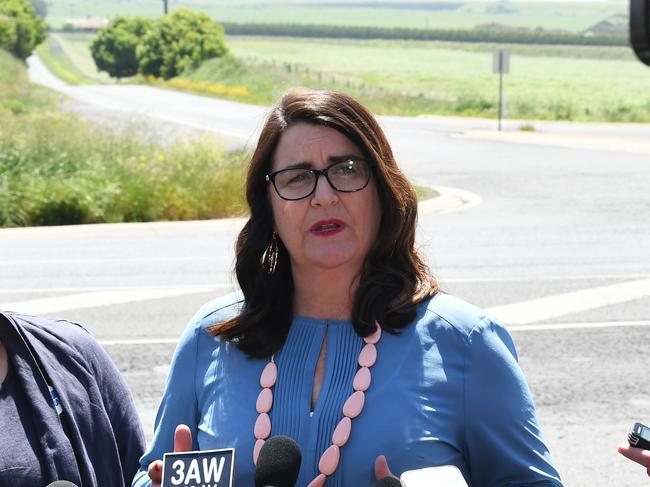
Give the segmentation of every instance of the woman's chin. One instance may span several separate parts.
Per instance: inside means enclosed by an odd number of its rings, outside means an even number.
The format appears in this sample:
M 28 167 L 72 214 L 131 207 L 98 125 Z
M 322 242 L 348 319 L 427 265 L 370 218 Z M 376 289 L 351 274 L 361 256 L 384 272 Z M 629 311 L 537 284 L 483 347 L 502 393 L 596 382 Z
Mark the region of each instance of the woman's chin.
M 311 267 L 314 268 L 326 270 L 338 270 L 336 269 L 345 270 L 347 269 L 352 270 L 356 270 L 360 267 L 362 260 L 355 259 L 354 256 L 347 253 L 330 252 L 309 256 L 308 260 Z

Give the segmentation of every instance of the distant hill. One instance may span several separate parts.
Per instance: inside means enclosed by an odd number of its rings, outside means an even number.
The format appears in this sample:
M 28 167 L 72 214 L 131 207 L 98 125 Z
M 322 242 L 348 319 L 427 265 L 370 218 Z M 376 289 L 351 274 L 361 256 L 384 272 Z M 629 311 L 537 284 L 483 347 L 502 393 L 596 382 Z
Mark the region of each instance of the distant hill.
M 322 3 L 304 3 L 299 5 L 311 7 L 340 8 L 366 8 L 395 9 L 421 10 L 428 11 L 455 10 L 465 5 L 465 2 L 449 2 L 445 1 L 435 2 L 422 2 L 402 1 L 394 1 L 380 2 L 376 1 L 368 2 L 343 2 L 339 1 Z
M 629 19 L 627 15 L 618 14 L 610 16 L 606 19 L 601 21 L 586 29 L 585 33 L 596 35 L 625 35 L 628 31 L 628 23 Z

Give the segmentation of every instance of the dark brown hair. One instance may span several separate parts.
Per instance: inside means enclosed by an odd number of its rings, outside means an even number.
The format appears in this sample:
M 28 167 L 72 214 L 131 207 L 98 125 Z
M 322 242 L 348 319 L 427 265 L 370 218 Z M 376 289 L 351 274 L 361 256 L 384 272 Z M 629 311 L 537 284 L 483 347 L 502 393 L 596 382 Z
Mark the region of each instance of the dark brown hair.
M 234 318 L 210 327 L 210 333 L 235 342 L 241 350 L 253 357 L 266 357 L 278 350 L 286 339 L 293 317 L 293 298 L 294 286 L 288 252 L 280 240 L 274 237 L 272 209 L 268 197 L 265 175 L 270 172 L 276 147 L 285 130 L 295 124 L 304 123 L 327 126 L 340 132 L 359 147 L 365 156 L 373 161 L 373 175 L 381 204 L 381 229 L 365 260 L 353 302 L 352 323 L 359 336 L 367 336 L 374 328 L 375 321 L 379 322 L 384 330 L 394 333 L 415 318 L 417 304 L 437 292 L 437 284 L 414 245 L 417 216 L 417 199 L 413 187 L 397 166 L 392 151 L 382 130 L 372 115 L 354 99 L 342 93 L 301 89 L 287 92 L 267 118 L 249 165 L 246 186 L 246 194 L 251 216 L 237 238 L 235 273 L 245 299 L 241 313 Z

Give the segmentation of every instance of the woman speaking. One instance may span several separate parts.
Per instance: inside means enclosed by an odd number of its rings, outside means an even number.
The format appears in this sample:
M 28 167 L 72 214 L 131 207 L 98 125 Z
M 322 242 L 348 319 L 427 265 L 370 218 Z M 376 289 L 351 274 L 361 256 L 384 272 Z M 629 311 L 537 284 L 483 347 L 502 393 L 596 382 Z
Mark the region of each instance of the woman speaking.
M 341 93 L 297 89 L 286 94 L 268 117 L 251 160 L 245 189 L 251 216 L 239 235 L 236 250 L 236 273 L 241 293 L 222 297 L 204 306 L 191 321 L 178 344 L 156 420 L 155 435 L 133 484 L 139 486 L 159 483 L 162 454 L 172 451 L 176 425 L 189 425 L 192 449 L 236 448 L 235 475 L 237 485 L 251 486 L 259 449 L 270 436 L 285 435 L 295 439 L 303 454 L 297 486 L 370 486 L 376 479 L 375 460 L 383 454 L 393 473 L 439 465 L 456 465 L 471 486 L 562 486 L 540 432 L 531 395 L 519 365 L 511 337 L 504 328 L 479 309 L 441 292 L 414 245 L 418 203 L 412 186 L 397 166 L 384 133 L 372 115 L 355 100 Z

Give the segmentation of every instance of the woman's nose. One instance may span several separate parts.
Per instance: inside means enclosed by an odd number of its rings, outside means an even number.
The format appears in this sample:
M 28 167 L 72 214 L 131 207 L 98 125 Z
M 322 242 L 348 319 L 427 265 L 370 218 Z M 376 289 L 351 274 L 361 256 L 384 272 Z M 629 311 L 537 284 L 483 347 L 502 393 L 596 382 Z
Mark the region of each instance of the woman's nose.
M 322 206 L 336 203 L 338 200 L 338 192 L 333 188 L 324 174 L 319 174 L 317 178 L 316 187 L 312 195 L 311 200 L 312 205 L 318 206 Z

